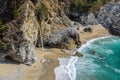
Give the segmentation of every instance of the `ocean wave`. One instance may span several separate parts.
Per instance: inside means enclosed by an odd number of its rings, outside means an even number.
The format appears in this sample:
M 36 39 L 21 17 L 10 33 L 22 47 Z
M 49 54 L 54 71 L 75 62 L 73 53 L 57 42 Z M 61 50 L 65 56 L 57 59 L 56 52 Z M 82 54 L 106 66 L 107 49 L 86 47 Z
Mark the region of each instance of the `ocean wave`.
M 77 50 L 80 52 L 88 46 L 90 46 L 92 42 L 106 38 L 109 38 L 113 36 L 105 36 L 107 37 L 103 37 L 92 39 L 88 41 L 86 41 L 88 42 L 84 44 Z
M 97 78 L 100 76 L 98 75 L 101 74 L 101 76 L 105 76 L 103 78 L 100 79 L 102 79 L 106 76 L 103 75 L 106 75 L 107 72 L 103 74 L 102 75 L 101 73 L 106 71 L 104 67 L 102 65 L 106 62 L 103 60 L 108 59 L 109 55 L 113 54 L 115 52 L 111 50 L 111 46 L 109 49 L 108 45 L 109 46 L 113 45 L 108 44 L 109 43 L 115 42 L 113 44 L 115 43 L 115 46 L 118 40 L 118 37 L 114 36 L 108 36 L 106 37 L 102 37 L 90 40 L 85 44 L 84 44 L 77 50 L 83 54 L 83 57 L 79 58 L 80 57 L 71 57 L 68 59 L 59 59 L 60 63 L 60 66 L 55 69 L 55 71 L 59 78 L 56 78 L 56 80 L 89 80 L 89 78 L 91 79 L 90 75 L 93 75 L 91 76 L 96 77 L 96 79 L 93 79 L 96 80 L 100 80 L 98 79 Z M 114 67 L 107 65 L 104 66 L 107 68 L 111 68 L 109 69 L 115 72 L 120 73 L 120 70 Z M 89 54 L 85 54 L 90 51 L 88 50 L 94 50 L 95 52 L 95 54 L 93 55 Z M 100 60 L 96 59 L 101 56 L 103 56 L 104 59 Z M 100 69 L 103 68 L 103 70 L 99 74 L 99 69 Z M 98 73 L 97 75 L 94 74 Z M 62 79 L 61 77 L 62 75 Z
M 88 41 L 79 48 L 78 51 L 80 51 L 86 47 L 87 46 L 88 46 L 93 42 L 108 38 L 110 38 L 111 38 L 111 41 L 115 41 L 114 40 L 119 38 L 120 37 L 112 36 L 104 36 L 106 37 L 101 37 L 93 39 L 92 39 Z M 100 41 L 101 44 L 108 42 L 107 40 L 106 42 L 104 41 L 102 42 Z M 109 40 L 110 40 L 110 39 L 109 39 Z
M 108 68 L 112 69 L 113 70 L 118 73 L 120 73 L 120 70 L 112 66 L 110 66 L 106 64 L 105 66 Z
M 76 78 L 76 68 L 75 64 L 78 60 L 78 57 L 71 57 L 70 59 L 67 67 L 69 72 L 69 76 L 71 80 L 75 80 Z
M 69 59 L 70 58 L 61 58 L 57 59 L 59 60 L 59 65 L 61 66 L 56 67 L 54 70 L 55 76 L 55 80 L 70 80 L 70 78 L 68 72 L 68 68 L 66 66 L 68 65 Z

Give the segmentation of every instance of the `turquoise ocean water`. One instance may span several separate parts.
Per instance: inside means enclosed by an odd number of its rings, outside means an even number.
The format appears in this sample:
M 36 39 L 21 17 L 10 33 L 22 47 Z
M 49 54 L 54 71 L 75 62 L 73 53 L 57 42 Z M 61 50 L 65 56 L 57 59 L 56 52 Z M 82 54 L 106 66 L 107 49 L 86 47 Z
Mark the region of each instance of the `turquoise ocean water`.
M 85 44 L 81 46 L 78 50 L 79 52 L 83 54 L 83 57 L 75 57 L 65 58 L 61 58 L 59 59 L 60 63 L 60 66 L 56 68 L 54 72 L 55 72 L 56 76 L 56 80 L 120 80 L 120 38 L 115 36 L 109 36 L 107 37 L 103 37 L 95 39 L 93 39 L 89 41 Z
M 79 49 L 78 51 L 82 53 L 85 56 L 81 58 L 75 57 L 71 57 L 70 61 L 69 62 L 67 68 L 70 70 L 68 70 L 70 78 L 70 80 L 120 80 L 120 38 L 118 37 L 112 36 L 108 36 L 110 37 L 103 37 L 98 39 L 94 39 L 89 41 L 80 48 Z

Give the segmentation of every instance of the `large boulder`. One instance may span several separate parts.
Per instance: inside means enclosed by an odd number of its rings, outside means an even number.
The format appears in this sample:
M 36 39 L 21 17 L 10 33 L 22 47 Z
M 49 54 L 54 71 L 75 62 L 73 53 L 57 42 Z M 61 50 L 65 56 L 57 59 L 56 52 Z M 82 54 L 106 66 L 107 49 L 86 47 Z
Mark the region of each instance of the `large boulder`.
M 94 14 L 92 13 L 91 13 L 87 16 L 87 20 L 85 21 L 85 25 L 94 25 L 98 24 L 98 23 L 97 19 L 96 19 Z
M 79 34 L 76 28 L 66 28 L 68 29 L 60 30 L 55 32 L 47 39 L 46 44 L 47 46 L 52 47 L 62 48 L 63 50 L 63 48 L 67 49 L 76 48 L 78 46 L 80 46 L 80 41 Z

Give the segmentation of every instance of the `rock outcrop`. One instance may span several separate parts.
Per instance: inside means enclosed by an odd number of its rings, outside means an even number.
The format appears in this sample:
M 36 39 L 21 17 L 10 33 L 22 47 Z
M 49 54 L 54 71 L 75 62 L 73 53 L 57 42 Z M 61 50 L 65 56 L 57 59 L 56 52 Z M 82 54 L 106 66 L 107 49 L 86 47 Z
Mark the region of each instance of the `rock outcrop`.
M 35 16 L 34 9 L 35 11 L 35 8 L 32 2 L 31 1 L 27 1 L 19 7 L 19 12 L 20 10 L 18 17 L 10 22 L 10 23 L 5 24 L 0 26 L 0 54 L 1 54 L 0 59 L 1 57 L 3 58 L 7 56 L 8 56 L 12 59 L 19 62 L 24 62 L 28 63 L 27 62 L 31 63 L 35 61 L 34 56 L 34 50 L 35 46 L 34 46 L 38 36 L 38 29 L 39 25 Z
M 77 31 L 77 28 L 68 28 L 66 29 L 57 31 L 52 34 L 51 35 L 47 40 L 47 41 L 46 45 L 50 47 L 54 47 L 55 49 L 55 47 L 64 49 L 68 49 L 77 48 L 75 47 L 80 46 L 80 42 L 79 38 L 80 40 L 79 35 Z
M 76 22 L 72 22 L 64 13 L 63 9 L 59 2 L 60 1 L 54 0 L 14 0 L 10 1 L 6 0 L 2 1 L 0 1 L 0 60 L 3 61 L 5 57 L 9 57 L 14 60 L 20 62 L 25 63 L 29 65 L 35 61 L 35 57 L 34 56 L 35 52 L 34 52 L 36 44 L 41 46 L 41 40 L 40 42 L 41 36 L 45 45 L 51 47 L 64 48 L 68 49 L 71 48 L 75 48 L 75 47 L 80 45 L 80 41 L 78 32 L 77 31 L 81 25 L 80 24 Z M 4 15 L 7 13 L 8 13 L 6 16 Z
M 72 20 L 76 21 L 80 23 L 81 23 L 81 24 L 86 26 L 87 25 L 92 25 L 101 24 L 107 29 L 108 29 L 109 32 L 114 35 L 119 35 L 120 37 L 120 0 L 110 0 L 112 1 L 103 6 L 101 6 L 101 8 L 97 11 L 93 13 L 87 13 L 79 14 L 74 12 L 70 13 L 69 11 L 68 16 L 71 20 Z
M 76 21 L 83 25 L 87 26 L 88 25 L 95 25 L 99 24 L 99 23 L 94 14 L 92 13 L 88 14 L 84 13 L 83 14 L 73 13 L 69 13 L 68 16 L 71 20 Z
M 75 47 L 80 45 L 80 41 L 78 32 L 77 31 L 81 25 L 80 24 L 76 22 L 72 22 L 65 14 L 63 10 L 62 10 L 60 5 L 59 7 L 59 3 L 56 1 L 52 2 L 52 0 L 48 1 L 44 1 L 42 2 L 44 5 L 48 10 L 47 13 L 48 11 L 48 15 L 43 17 L 42 21 L 41 22 L 41 30 L 43 38 L 44 45 L 48 47 L 53 47 L 53 48 L 57 47 L 58 48 L 65 48 L 67 49 Z M 38 45 L 41 44 L 41 36 L 39 36 L 38 43 Z M 36 4 L 39 5 L 41 4 Z
M 118 2 L 113 2 L 115 3 L 112 2 L 106 5 L 100 9 L 100 12 L 99 10 L 97 16 L 100 23 L 104 25 L 102 26 L 105 26 L 109 31 L 111 33 L 115 35 L 119 35 L 120 37 L 120 1 L 116 1 Z

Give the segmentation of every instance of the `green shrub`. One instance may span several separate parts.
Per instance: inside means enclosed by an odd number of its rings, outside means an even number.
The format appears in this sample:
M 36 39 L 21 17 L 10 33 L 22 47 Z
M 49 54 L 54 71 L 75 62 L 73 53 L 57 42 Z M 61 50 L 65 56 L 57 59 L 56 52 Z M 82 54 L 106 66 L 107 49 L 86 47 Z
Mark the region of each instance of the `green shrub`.
M 37 8 L 35 14 L 36 12 L 36 15 L 39 21 L 41 22 L 42 18 L 47 16 L 49 13 L 48 9 L 42 2 Z
M 19 14 L 19 10 L 15 7 L 14 9 L 13 7 L 13 18 L 15 19 Z
M 74 11 L 80 13 L 84 13 L 88 12 L 89 13 L 94 12 L 100 8 L 102 6 L 110 1 L 111 0 L 72 0 L 70 7 L 70 11 L 73 12 Z

